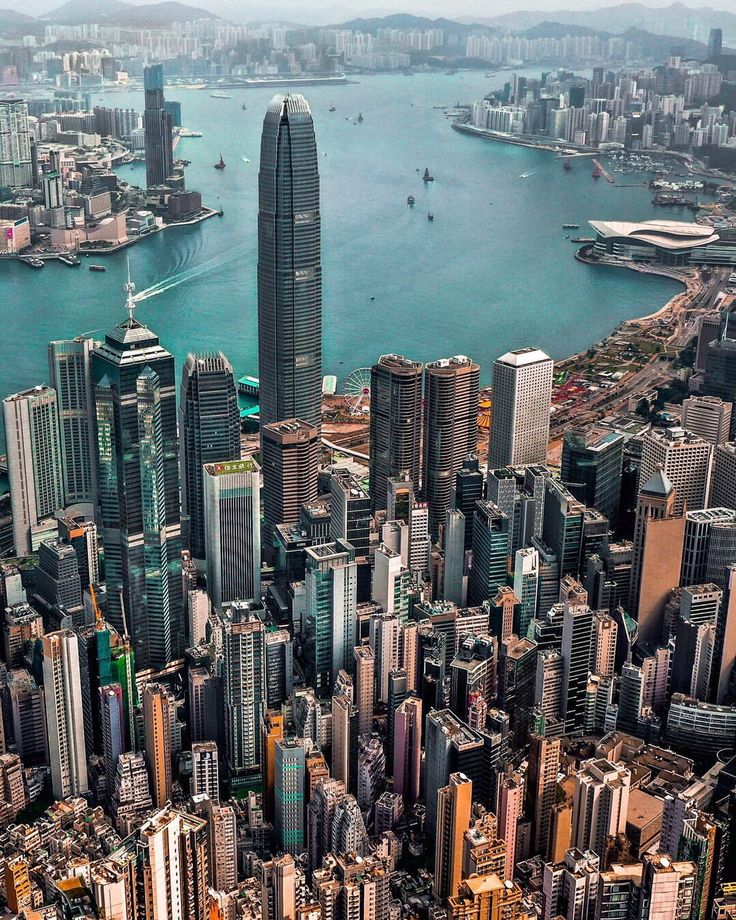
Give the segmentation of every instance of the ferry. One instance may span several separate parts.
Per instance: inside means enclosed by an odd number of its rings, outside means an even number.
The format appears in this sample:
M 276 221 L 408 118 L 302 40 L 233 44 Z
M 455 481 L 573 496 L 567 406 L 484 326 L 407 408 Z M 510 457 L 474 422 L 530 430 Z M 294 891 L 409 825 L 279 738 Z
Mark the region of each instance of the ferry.
M 562 225 L 562 229 L 579 229 L 580 224 L 572 223 L 566 223 Z
M 595 238 L 591 237 L 571 237 L 571 242 L 581 244 L 590 244 L 595 242 Z
M 72 253 L 65 253 L 59 256 L 59 261 L 66 265 L 70 267 L 77 267 L 82 263 L 78 256 Z
M 41 259 L 34 257 L 21 258 L 21 261 L 35 269 L 41 269 L 44 267 L 44 263 Z
M 425 170 L 422 178 L 425 183 L 434 181 L 434 177 L 429 173 L 429 171 L 428 167 L 425 167 Z
M 203 136 L 202 132 L 198 131 L 191 130 L 186 128 L 180 128 L 178 131 L 178 136 L 181 138 L 200 138 Z
M 220 154 L 220 158 L 218 162 L 214 164 L 214 168 L 217 170 L 223 170 L 226 166 L 226 165 L 223 159 L 222 154 Z
M 218 92 L 214 92 L 210 94 L 210 98 L 221 99 L 228 99 L 233 98 L 229 94 L 219 91 Z
M 96 264 L 90 264 L 89 267 L 89 271 L 96 272 L 106 272 L 106 267 L 102 265 Z

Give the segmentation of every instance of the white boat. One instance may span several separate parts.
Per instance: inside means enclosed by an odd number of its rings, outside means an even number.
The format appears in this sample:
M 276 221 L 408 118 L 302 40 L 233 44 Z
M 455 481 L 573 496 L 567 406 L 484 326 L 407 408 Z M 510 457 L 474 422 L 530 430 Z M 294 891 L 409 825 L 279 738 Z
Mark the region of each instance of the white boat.
M 217 91 L 219 92 L 214 92 L 210 94 L 210 98 L 223 99 L 228 99 L 233 98 L 228 94 L 223 92 Z

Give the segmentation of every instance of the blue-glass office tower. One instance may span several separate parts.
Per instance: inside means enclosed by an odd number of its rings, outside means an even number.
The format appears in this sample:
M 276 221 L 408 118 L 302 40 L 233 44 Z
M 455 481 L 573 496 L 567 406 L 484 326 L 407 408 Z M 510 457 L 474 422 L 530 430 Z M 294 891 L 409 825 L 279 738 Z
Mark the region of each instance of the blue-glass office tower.
M 259 180 L 258 257 L 258 311 L 260 410 L 261 425 L 297 418 L 319 428 L 321 420 L 322 356 L 322 288 L 319 175 L 316 144 L 312 116 L 306 98 L 296 95 L 276 95 L 269 105 L 263 123 Z
M 98 478 L 102 541 L 105 548 L 108 620 L 122 633 L 125 614 L 138 668 L 159 668 L 182 653 L 185 633 L 181 573 L 181 545 L 175 372 L 173 357 L 162 347 L 157 336 L 134 318 L 134 302 L 129 284 L 128 317 L 106 334 L 104 343 L 95 348 L 92 358 L 97 430 Z
M 146 182 L 148 188 L 164 184 L 172 176 L 174 167 L 173 146 L 173 129 L 171 113 L 166 109 L 164 98 L 164 86 L 163 67 L 160 63 L 144 67 L 144 139 L 146 166 Z

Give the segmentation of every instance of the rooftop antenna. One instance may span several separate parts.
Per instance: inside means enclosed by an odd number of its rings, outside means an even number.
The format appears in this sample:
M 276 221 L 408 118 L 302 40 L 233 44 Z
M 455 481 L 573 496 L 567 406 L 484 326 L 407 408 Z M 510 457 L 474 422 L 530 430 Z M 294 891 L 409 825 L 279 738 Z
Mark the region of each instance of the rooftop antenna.
M 128 312 L 131 325 L 134 321 L 134 313 L 136 308 L 136 304 L 134 295 L 135 289 L 135 285 L 131 280 L 129 255 L 127 258 L 127 281 L 124 286 L 124 290 L 126 291 L 126 308 Z

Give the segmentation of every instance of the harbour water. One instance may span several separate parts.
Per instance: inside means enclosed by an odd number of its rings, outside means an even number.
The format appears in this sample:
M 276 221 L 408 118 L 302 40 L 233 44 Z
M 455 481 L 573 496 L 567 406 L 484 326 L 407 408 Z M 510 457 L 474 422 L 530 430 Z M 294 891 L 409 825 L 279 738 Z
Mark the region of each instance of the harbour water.
M 489 381 L 492 360 L 508 349 L 532 343 L 558 358 L 588 347 L 625 319 L 654 312 L 680 289 L 676 282 L 615 269 L 595 269 L 575 261 L 569 235 L 588 235 L 588 219 L 645 219 L 668 216 L 651 205 L 648 188 L 623 188 L 592 178 L 590 160 L 575 160 L 569 173 L 552 154 L 490 142 L 456 133 L 437 106 L 472 101 L 509 77 L 460 72 L 455 74 L 360 76 L 353 85 L 305 88 L 314 114 L 319 149 L 322 192 L 324 308 L 324 371 L 342 379 L 353 369 L 371 364 L 382 352 L 399 351 L 421 361 L 467 353 L 481 364 L 483 382 Z M 256 237 L 258 156 L 263 112 L 272 92 L 267 89 L 229 90 L 230 99 L 211 99 L 208 91 L 169 89 L 166 97 L 181 100 L 184 125 L 204 137 L 181 139 L 175 155 L 188 159 L 187 180 L 212 208 L 221 203 L 225 213 L 195 226 L 165 230 L 127 250 L 138 290 L 184 275 L 190 279 L 140 303 L 139 314 L 181 362 L 189 350 L 223 349 L 239 373 L 257 373 Z M 0 318 L 3 340 L 0 397 L 48 379 L 45 350 L 49 340 L 88 332 L 98 336 L 123 316 L 125 253 L 104 258 L 106 273 L 88 272 L 86 258 L 79 269 L 51 263 L 39 272 L 17 263 L 0 263 Z M 94 96 L 94 104 L 142 108 L 142 92 L 119 91 Z M 124 180 L 143 182 L 143 164 L 121 168 Z M 425 165 L 435 177 L 433 184 L 421 182 Z M 562 230 L 562 223 L 579 223 L 580 231 Z M 226 169 L 212 169 L 222 153 Z M 416 207 L 407 207 L 407 195 L 415 195 Z

